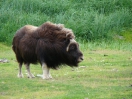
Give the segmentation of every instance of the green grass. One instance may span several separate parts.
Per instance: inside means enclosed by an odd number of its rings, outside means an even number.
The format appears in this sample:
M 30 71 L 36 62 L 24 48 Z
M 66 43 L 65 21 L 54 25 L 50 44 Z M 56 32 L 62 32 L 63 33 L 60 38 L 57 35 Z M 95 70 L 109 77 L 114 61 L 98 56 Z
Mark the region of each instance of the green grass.
M 132 24 L 132 1 L 130 0 L 82 0 L 84 1 L 76 0 L 54 0 L 56 1 L 50 0 L 20 0 L 22 1 L 14 0 L 1 0 L 0 3 L 0 42 L 3 42 L 11 46 L 11 42 L 14 35 L 17 30 L 18 29 L 23 26 L 27 24 L 29 24 L 39 26 L 43 23 L 47 21 L 50 21 L 56 23 L 60 23 L 65 24 L 66 27 L 73 29 L 74 32 L 77 38 L 78 39 L 82 39 L 86 41 L 93 40 L 108 39 L 113 38 L 113 30 L 119 36 L 121 31 L 127 28 L 131 28 Z
M 132 55 L 131 48 L 129 47 L 125 49 L 120 48 L 121 49 L 114 49 L 111 44 L 107 44 L 107 49 L 106 46 L 102 41 L 102 46 L 98 45 L 95 45 L 95 43 L 90 42 L 86 44 L 80 44 L 82 50 L 84 55 L 84 59 L 85 59 L 80 65 L 78 68 L 73 69 L 67 66 L 62 67 L 58 70 L 51 70 L 51 73 L 53 77 L 53 79 L 49 80 L 41 80 L 43 79 L 37 77 L 33 79 L 28 78 L 27 79 L 25 66 L 23 66 L 22 71 L 23 69 L 24 78 L 17 78 L 18 69 L 18 65 L 16 61 L 15 56 L 13 52 L 10 47 L 8 47 L 2 44 L 0 44 L 0 59 L 5 58 L 9 60 L 9 63 L 0 63 L 0 98 L 3 99 L 131 99 L 132 97 L 132 64 Z M 41 67 L 38 63 L 38 65 L 31 65 L 31 72 L 35 75 L 43 73 L 42 72 Z M 119 47 L 119 46 L 116 42 L 115 44 Z M 125 46 L 123 43 L 120 45 Z M 87 48 L 91 46 L 91 49 Z M 89 45 L 88 47 L 86 46 Z

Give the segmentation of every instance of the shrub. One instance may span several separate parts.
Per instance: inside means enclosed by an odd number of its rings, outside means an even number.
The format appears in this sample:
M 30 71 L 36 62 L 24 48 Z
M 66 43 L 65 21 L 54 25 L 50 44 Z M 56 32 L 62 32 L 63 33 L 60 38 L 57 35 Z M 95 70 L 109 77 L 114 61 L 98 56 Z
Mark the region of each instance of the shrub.
M 13 36 L 18 28 L 22 27 L 23 25 L 30 24 L 38 26 L 47 21 L 51 21 L 57 23 L 61 23 L 66 25 L 66 27 L 73 29 L 78 40 L 82 39 L 86 41 L 90 40 L 107 39 L 111 38 L 111 36 L 114 30 L 119 35 L 120 31 L 127 27 L 127 28 L 131 28 L 132 22 L 132 4 L 131 6 L 132 2 L 131 0 L 82 0 L 84 1 L 76 0 L 53 0 L 55 1 L 49 0 L 1 0 L 0 3 L 0 32 L 0 42 L 4 42 L 10 45 L 12 41 Z

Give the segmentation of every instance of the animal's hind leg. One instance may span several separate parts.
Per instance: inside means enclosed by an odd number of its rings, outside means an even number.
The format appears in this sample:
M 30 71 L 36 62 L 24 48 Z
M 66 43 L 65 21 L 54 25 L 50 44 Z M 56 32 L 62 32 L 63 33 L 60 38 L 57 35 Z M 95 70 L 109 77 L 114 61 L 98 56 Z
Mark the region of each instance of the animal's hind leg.
M 28 78 L 34 78 L 35 77 L 30 71 L 30 64 L 28 63 L 25 64 L 27 70 L 28 76 L 27 74 Z
M 21 68 L 22 68 L 22 63 L 19 63 L 18 74 L 17 76 L 20 78 L 21 78 L 25 77 L 23 76 Z

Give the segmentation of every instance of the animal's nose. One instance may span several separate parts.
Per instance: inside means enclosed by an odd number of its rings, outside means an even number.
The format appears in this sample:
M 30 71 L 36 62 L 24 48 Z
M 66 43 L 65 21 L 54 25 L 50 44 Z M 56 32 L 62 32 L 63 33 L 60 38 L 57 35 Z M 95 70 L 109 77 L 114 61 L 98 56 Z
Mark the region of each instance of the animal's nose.
M 82 57 L 79 59 L 84 60 L 84 58 Z

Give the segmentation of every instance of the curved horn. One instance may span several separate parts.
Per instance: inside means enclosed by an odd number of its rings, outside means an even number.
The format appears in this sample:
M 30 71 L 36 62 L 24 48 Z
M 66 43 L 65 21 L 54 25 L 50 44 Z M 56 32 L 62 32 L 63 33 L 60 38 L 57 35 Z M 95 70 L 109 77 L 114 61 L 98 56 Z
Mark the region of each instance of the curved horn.
M 70 39 L 70 43 L 68 45 L 66 49 L 67 53 L 69 51 L 69 47 L 71 43 L 76 43 L 75 39 Z

